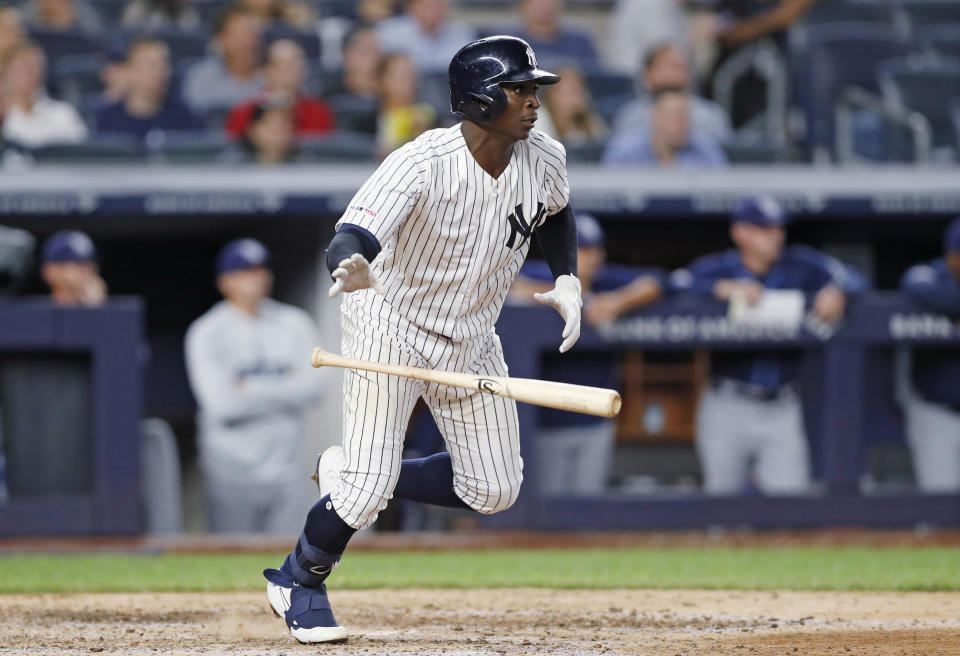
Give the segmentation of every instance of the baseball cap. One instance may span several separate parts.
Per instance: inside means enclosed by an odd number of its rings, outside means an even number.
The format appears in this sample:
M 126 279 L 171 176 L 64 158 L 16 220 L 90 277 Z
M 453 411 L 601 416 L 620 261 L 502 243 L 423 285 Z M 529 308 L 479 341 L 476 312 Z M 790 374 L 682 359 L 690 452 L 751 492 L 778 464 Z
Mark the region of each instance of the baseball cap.
M 97 250 L 91 238 L 83 232 L 72 230 L 58 232 L 50 236 L 44 243 L 42 250 L 42 262 L 47 263 L 72 262 L 92 262 L 97 260 Z
M 268 267 L 270 258 L 269 252 L 263 244 L 256 239 L 244 238 L 229 242 L 221 249 L 216 262 L 216 271 L 218 275 L 234 271 L 262 267 Z
M 732 215 L 732 222 L 741 222 L 763 227 L 783 227 L 786 222 L 786 216 L 780 203 L 770 195 L 756 195 L 744 198 Z
M 602 228 L 596 218 L 590 214 L 576 214 L 576 219 L 578 243 L 578 247 L 585 248 L 603 246 L 605 242 L 605 236 Z
M 945 252 L 956 252 L 960 251 L 960 217 L 956 217 L 951 223 L 944 234 L 944 248 Z

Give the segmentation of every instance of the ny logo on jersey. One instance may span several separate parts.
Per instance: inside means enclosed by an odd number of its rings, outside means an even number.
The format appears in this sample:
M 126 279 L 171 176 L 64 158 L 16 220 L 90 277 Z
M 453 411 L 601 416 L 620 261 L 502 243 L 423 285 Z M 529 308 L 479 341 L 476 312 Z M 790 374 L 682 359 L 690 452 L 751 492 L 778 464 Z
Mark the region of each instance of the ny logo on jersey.
M 538 201 L 536 213 L 531 218 L 528 224 L 524 217 L 524 212 L 522 204 L 518 204 L 515 208 L 514 213 L 510 214 L 507 218 L 510 225 L 510 233 L 506 242 L 506 247 L 513 248 L 515 243 L 518 232 L 521 236 L 517 249 L 521 246 L 529 239 L 533 232 L 543 220 L 545 215 L 546 209 L 542 203 Z

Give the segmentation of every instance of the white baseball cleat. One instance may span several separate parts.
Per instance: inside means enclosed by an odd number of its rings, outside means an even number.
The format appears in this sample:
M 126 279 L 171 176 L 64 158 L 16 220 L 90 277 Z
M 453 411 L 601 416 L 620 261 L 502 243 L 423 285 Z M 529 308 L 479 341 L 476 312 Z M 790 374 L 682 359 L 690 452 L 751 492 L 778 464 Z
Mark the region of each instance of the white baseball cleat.
M 346 455 L 342 446 L 337 445 L 329 447 L 319 457 L 317 463 L 317 468 L 315 476 L 321 498 L 330 494 L 336 487 L 339 483 L 343 469 L 346 463 Z

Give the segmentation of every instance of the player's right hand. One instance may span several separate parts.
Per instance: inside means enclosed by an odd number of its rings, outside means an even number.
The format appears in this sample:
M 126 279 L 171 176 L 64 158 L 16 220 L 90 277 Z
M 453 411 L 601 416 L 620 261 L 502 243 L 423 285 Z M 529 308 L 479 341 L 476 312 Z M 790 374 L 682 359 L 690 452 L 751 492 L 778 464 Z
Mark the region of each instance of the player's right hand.
M 383 295 L 385 292 L 365 257 L 359 253 L 355 253 L 349 258 L 345 258 L 338 264 L 338 268 L 332 272 L 332 276 L 335 280 L 329 291 L 329 297 L 334 299 L 341 291 L 348 293 L 368 288 L 372 288 L 379 294 Z
M 572 347 L 579 338 L 581 329 L 581 284 L 575 276 L 567 274 L 557 278 L 554 289 L 548 292 L 534 294 L 534 298 L 540 302 L 554 307 L 565 321 L 565 325 L 562 335 L 563 341 L 559 349 L 562 354 Z

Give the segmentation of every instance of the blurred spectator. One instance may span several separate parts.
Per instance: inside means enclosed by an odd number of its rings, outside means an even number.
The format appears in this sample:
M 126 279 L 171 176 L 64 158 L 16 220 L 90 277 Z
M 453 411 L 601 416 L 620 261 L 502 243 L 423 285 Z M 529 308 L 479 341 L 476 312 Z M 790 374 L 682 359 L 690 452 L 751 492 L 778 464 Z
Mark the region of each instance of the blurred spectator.
M 960 491 L 960 382 L 960 350 L 914 349 L 912 356 L 912 389 L 906 400 L 906 430 L 918 486 L 922 491 L 930 493 L 955 493 Z M 901 281 L 902 290 L 920 306 L 960 319 L 960 216 L 951 223 L 944 236 L 944 256 L 925 264 L 917 265 L 908 270 Z
M 2 7 L 0 10 L 0 68 L 1 70 L 7 55 L 12 49 L 25 41 L 25 34 L 18 10 L 13 7 Z
M 381 103 L 378 120 L 377 143 L 380 154 L 385 156 L 400 146 L 414 139 L 425 131 L 433 127 L 435 120 L 435 113 L 431 105 L 417 102 L 417 76 L 412 59 L 404 53 L 387 54 L 381 61 L 378 73 Z
M 75 108 L 67 103 L 48 98 L 45 89 L 46 59 L 41 49 L 32 43 L 27 42 L 13 48 L 8 54 L 2 70 L 2 85 L 4 114 L 3 119 L 2 133 L 5 140 L 29 148 L 58 143 L 74 143 L 83 141 L 87 136 L 87 128 Z
M 91 36 L 100 36 L 103 32 L 104 27 L 98 13 L 84 0 L 29 0 L 22 7 L 21 17 L 25 25 L 32 29 L 56 31 L 79 31 Z
M 645 127 L 615 133 L 608 143 L 601 161 L 606 165 L 645 165 L 695 167 L 711 167 L 727 165 L 726 156 L 716 141 L 708 135 L 697 131 L 690 126 L 690 96 L 684 89 L 662 88 L 654 95 L 649 124 Z
M 684 7 L 686 0 L 618 0 L 610 16 L 608 32 L 609 36 L 605 53 L 605 64 L 607 68 L 635 77 L 639 74 L 643 58 L 654 45 L 667 42 L 676 43 L 685 50 L 689 45 L 687 37 L 688 28 Z
M 106 48 L 106 60 L 100 71 L 100 78 L 103 88 L 100 98 L 100 105 L 110 104 L 124 98 L 128 90 L 129 74 L 127 63 L 127 47 L 124 39 L 116 39 L 109 42 Z
M 126 29 L 133 30 L 151 31 L 165 29 L 175 29 L 187 31 L 195 31 L 201 29 L 202 25 L 200 17 L 193 4 L 193 0 L 133 0 L 124 9 L 121 19 L 121 26 Z
M 356 3 L 356 17 L 359 23 L 373 24 L 396 15 L 397 4 L 396 0 L 358 0 Z
M 192 323 L 187 332 L 185 342 L 188 375 L 198 406 L 198 437 L 199 463 L 205 477 L 211 530 L 219 532 L 286 532 L 302 525 L 303 448 L 305 411 L 319 398 L 319 378 L 312 372 L 308 356 L 317 342 L 315 324 L 303 310 L 269 299 L 273 280 L 267 249 L 253 238 L 229 242 L 219 253 L 216 264 L 217 286 L 225 298 Z
M 239 140 L 224 156 L 224 163 L 253 163 L 265 165 L 272 165 L 292 162 L 296 160 L 298 149 L 293 112 L 290 105 L 285 103 L 279 104 L 261 103 L 254 106 L 246 123 L 246 127 Z
M 475 38 L 473 30 L 467 26 L 448 21 L 448 16 L 450 0 L 406 0 L 405 14 L 382 20 L 377 29 L 382 51 L 387 53 L 402 52 L 411 56 L 418 70 L 422 73 L 435 73 L 446 72 L 453 56 L 458 50 Z
M 762 37 L 770 37 L 779 48 L 785 49 L 785 30 L 804 15 L 818 0 L 773 0 L 762 2 L 735 0 L 720 0 L 714 22 L 715 37 L 719 47 L 711 76 L 715 76 L 720 67 L 743 48 Z M 753 72 L 739 77 L 734 87 L 731 114 L 732 125 L 738 129 L 765 110 L 765 81 Z
M 712 353 L 710 386 L 701 397 L 697 415 L 696 442 L 706 493 L 719 495 L 743 493 L 751 477 L 750 468 L 753 463 L 753 480 L 759 491 L 769 494 L 803 494 L 810 489 L 810 465 L 797 381 L 802 355 L 796 351 L 716 351 Z M 769 196 L 747 198 L 733 215 L 730 233 L 736 249 L 702 257 L 670 277 L 675 290 L 709 296 L 729 303 L 755 307 L 768 295 L 779 294 L 785 302 L 802 302 L 770 290 L 796 290 L 814 294 L 811 309 L 814 321 L 835 323 L 843 317 L 850 295 L 859 293 L 867 287 L 861 276 L 825 254 L 804 246 L 784 247 L 786 218 L 780 204 Z M 798 306 L 798 323 L 802 320 Z
M 582 30 L 563 25 L 561 19 L 565 4 L 562 0 L 520 0 L 520 10 L 523 26 L 519 31 L 515 30 L 509 32 L 527 41 L 536 54 L 539 64 L 550 70 L 567 66 L 574 66 L 584 68 L 596 65 L 597 57 L 596 49 L 590 34 Z
M 267 103 L 292 105 L 295 131 L 297 135 L 315 135 L 332 131 L 336 125 L 332 111 L 323 101 L 304 95 L 301 90 L 304 81 L 306 64 L 303 50 L 296 42 L 286 39 L 280 39 L 271 44 L 267 52 L 267 57 L 263 89 L 259 99 L 241 104 L 233 108 L 227 118 L 226 129 L 229 135 L 234 138 L 239 138 L 245 133 L 258 104 Z
M 687 55 L 677 43 L 665 42 L 653 46 L 645 55 L 641 83 L 645 96 L 627 104 L 618 111 L 614 119 L 614 131 L 619 132 L 633 130 L 649 124 L 653 104 L 651 99 L 659 90 L 669 88 L 684 88 L 692 91 L 694 86 Z M 730 139 L 732 132 L 729 118 L 719 104 L 691 92 L 690 98 L 690 118 L 692 129 L 696 132 L 705 134 L 720 142 Z
M 197 114 L 204 115 L 213 111 L 225 111 L 259 93 L 262 85 L 262 74 L 260 64 L 260 41 L 262 25 L 260 19 L 247 9 L 231 5 L 216 17 L 215 36 L 211 46 L 215 53 L 195 64 L 187 71 L 183 84 L 183 97 L 188 106 Z
M 343 43 L 342 72 L 340 78 L 324 90 L 324 94 L 337 108 L 338 112 L 349 119 L 348 124 L 338 127 L 375 135 L 377 127 L 377 112 L 379 87 L 377 75 L 381 58 L 381 53 L 376 33 L 372 27 L 359 25 L 345 35 Z
M 97 253 L 94 243 L 87 234 L 72 229 L 55 233 L 44 242 L 42 249 L 42 277 L 51 289 L 51 299 L 56 305 L 93 307 L 104 304 L 107 299 L 107 286 L 99 274 L 97 260 Z
M 240 5 L 249 10 L 260 18 L 264 24 L 278 23 L 302 30 L 312 30 L 316 17 L 314 10 L 306 3 L 299 0 L 240 0 Z
M 536 456 L 538 488 L 546 494 L 585 495 L 602 493 L 609 475 L 614 443 L 615 421 L 581 414 L 544 410 L 542 426 L 538 431 Z M 578 243 L 578 275 L 583 291 L 583 318 L 591 326 L 598 328 L 609 324 L 621 316 L 655 301 L 661 296 L 666 281 L 662 271 L 655 269 L 639 269 L 607 263 L 603 231 L 596 219 L 586 214 L 577 214 Z M 617 387 L 617 355 L 591 354 L 589 360 L 566 366 L 559 379 L 563 382 L 609 388 Z M 509 301 L 517 303 L 533 303 L 535 293 L 545 293 L 553 289 L 554 279 L 545 262 L 527 260 L 510 290 Z
M 95 130 L 102 133 L 127 133 L 143 139 L 153 131 L 181 131 L 200 130 L 205 126 L 170 90 L 170 53 L 166 43 L 158 39 L 146 37 L 134 41 L 128 49 L 126 65 L 128 76 L 126 91 L 123 99 L 100 107 L 96 113 Z
M 562 68 L 557 73 L 561 78 L 559 83 L 545 87 L 543 91 L 543 105 L 547 111 L 542 113 L 536 128 L 549 134 L 569 147 L 598 142 L 606 138 L 608 130 L 603 118 L 594 110 L 589 90 L 579 70 L 575 68 Z M 543 119 L 549 117 L 550 127 L 545 127 Z

